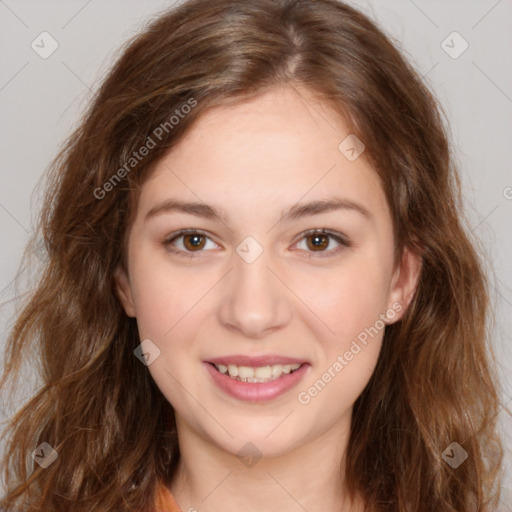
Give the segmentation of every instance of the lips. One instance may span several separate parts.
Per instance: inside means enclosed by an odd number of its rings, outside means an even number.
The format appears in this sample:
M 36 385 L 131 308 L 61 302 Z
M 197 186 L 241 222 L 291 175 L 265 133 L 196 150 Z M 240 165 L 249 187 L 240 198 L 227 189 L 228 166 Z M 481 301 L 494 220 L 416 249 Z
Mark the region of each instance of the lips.
M 311 366 L 308 362 L 300 359 L 277 355 L 247 356 L 235 355 L 215 358 L 203 362 L 204 366 L 217 387 L 226 394 L 239 400 L 254 402 L 259 402 L 271 400 L 285 393 L 298 384 L 309 370 Z M 238 371 L 245 372 L 256 368 L 256 374 L 251 374 L 248 378 L 234 377 L 230 375 L 234 371 L 238 376 Z M 275 370 L 282 370 L 271 376 L 268 372 L 271 367 Z M 258 370 L 264 367 L 267 371 L 264 375 L 259 375 Z M 230 371 L 225 371 L 228 366 Z M 294 369 L 290 370 L 291 365 Z M 219 368 L 225 372 L 219 371 Z

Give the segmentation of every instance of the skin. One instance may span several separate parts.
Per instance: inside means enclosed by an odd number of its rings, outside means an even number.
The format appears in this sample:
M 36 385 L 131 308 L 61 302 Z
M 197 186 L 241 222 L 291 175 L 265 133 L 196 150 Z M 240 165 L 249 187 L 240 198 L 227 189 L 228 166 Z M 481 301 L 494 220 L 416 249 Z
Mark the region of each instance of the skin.
M 391 216 L 379 179 L 363 155 L 351 163 L 337 147 L 351 133 L 346 124 L 306 92 L 283 86 L 237 106 L 221 107 L 204 114 L 175 148 L 160 161 L 142 189 L 128 241 L 128 272 L 116 270 L 117 292 L 128 316 L 136 317 L 141 340 L 150 339 L 162 352 L 147 369 L 175 410 L 181 455 L 179 471 L 170 489 L 183 512 L 193 507 L 201 512 L 258 511 L 363 511 L 360 499 L 350 504 L 344 489 L 344 454 L 347 446 L 353 405 L 373 373 L 379 354 L 383 332 L 382 328 L 315 397 L 305 404 L 299 402 L 297 393 L 307 391 L 351 346 L 356 337 L 395 305 L 402 310 L 386 323 L 397 321 L 407 308 L 415 288 L 421 262 L 407 250 L 395 265 Z M 261 404 L 234 399 L 216 387 L 202 363 L 210 358 L 236 354 L 250 355 L 275 354 L 299 358 L 312 364 L 301 382 L 285 394 Z M 283 213 L 295 204 L 336 197 L 362 205 L 370 216 L 345 208 L 280 222 Z M 224 211 L 226 220 L 208 219 L 181 212 L 164 212 L 145 218 L 150 211 L 171 198 L 211 205 Z M 320 240 L 327 245 L 317 250 L 304 231 L 324 228 L 343 235 L 352 245 L 347 247 L 328 237 Z M 253 263 L 248 263 L 235 252 L 238 245 L 250 234 L 264 251 Z M 165 246 L 175 232 L 191 227 L 206 233 L 199 253 L 184 236 Z M 245 466 L 236 453 L 250 441 L 263 457 L 252 467 Z M 171 253 L 172 246 L 186 255 Z

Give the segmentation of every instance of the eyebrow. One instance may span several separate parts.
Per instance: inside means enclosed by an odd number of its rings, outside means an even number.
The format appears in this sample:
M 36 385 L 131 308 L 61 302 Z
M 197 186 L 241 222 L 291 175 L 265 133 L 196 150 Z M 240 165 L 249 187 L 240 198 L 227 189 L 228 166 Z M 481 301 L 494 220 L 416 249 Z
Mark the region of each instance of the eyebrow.
M 296 220 L 305 217 L 329 212 L 339 210 L 353 211 L 358 213 L 368 219 L 372 219 L 372 215 L 368 209 L 360 203 L 349 200 L 338 198 L 319 200 L 301 204 L 296 204 L 286 211 L 281 211 L 281 222 L 287 222 Z M 170 199 L 154 206 L 145 216 L 145 221 L 157 216 L 176 212 L 188 214 L 207 219 L 220 220 L 227 223 L 228 217 L 225 210 L 211 206 L 205 203 L 193 202 L 186 202 Z

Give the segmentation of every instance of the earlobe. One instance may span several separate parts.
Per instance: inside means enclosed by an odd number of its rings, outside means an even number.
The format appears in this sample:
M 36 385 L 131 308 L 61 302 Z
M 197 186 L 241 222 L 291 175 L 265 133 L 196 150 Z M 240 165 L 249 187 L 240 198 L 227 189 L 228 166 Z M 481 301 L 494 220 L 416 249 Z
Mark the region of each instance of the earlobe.
M 408 248 L 404 248 L 401 260 L 394 274 L 390 294 L 390 302 L 389 307 L 393 307 L 393 304 L 398 304 L 401 306 L 398 316 L 394 318 L 393 323 L 403 317 L 409 306 L 415 294 L 416 290 L 418 284 L 422 266 L 422 260 L 421 255 L 414 252 Z
M 117 295 L 126 313 L 130 317 L 136 317 L 131 288 L 127 272 L 119 267 L 115 270 L 114 275 L 115 287 Z

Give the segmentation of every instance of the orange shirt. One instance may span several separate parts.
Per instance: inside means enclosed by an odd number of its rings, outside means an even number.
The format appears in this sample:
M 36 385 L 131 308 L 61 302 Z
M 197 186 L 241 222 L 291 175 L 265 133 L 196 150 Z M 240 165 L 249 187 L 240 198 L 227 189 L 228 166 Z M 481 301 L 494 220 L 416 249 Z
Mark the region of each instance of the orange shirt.
M 169 490 L 165 485 L 161 484 L 158 490 L 155 505 L 155 512 L 181 512 L 173 496 Z

